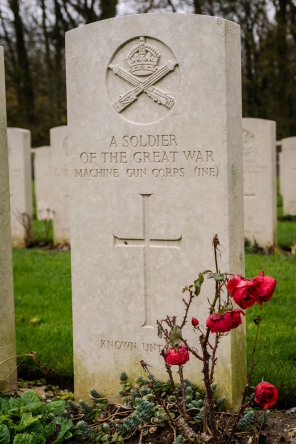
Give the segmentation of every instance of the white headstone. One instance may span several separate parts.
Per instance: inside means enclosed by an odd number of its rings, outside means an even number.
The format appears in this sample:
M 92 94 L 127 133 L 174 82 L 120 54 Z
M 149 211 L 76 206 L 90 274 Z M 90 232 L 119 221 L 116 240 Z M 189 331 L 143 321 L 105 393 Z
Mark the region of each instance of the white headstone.
M 70 221 L 69 198 L 69 180 L 68 157 L 68 130 L 67 126 L 61 126 L 50 129 L 50 143 L 52 151 L 52 185 L 53 201 L 52 199 L 54 216 L 53 225 L 54 244 L 63 244 L 70 243 Z
M 244 173 L 244 227 L 245 237 L 252 242 L 254 242 L 263 247 L 269 247 L 277 244 L 277 201 L 276 178 L 276 122 L 267 120 L 254 118 L 243 118 L 243 151 Z
M 282 181 L 283 211 L 283 215 L 296 215 L 296 137 L 290 137 L 282 139 L 282 150 L 281 159 L 282 163 L 281 174 L 280 180 Z
M 4 57 L 3 48 L 0 46 L 0 166 L 1 164 L 0 173 L 0 238 L 0 296 L 1 312 L 0 335 L 0 362 L 16 355 L 15 334 L 14 306 L 13 287 L 12 262 L 11 236 L 10 217 L 10 203 L 9 182 L 8 157 L 6 111 L 5 88 Z M 15 388 L 15 383 L 17 379 L 16 364 L 16 359 L 13 359 L 0 366 L 0 390 Z
M 282 197 L 283 194 L 283 179 L 284 181 L 283 174 L 283 161 L 282 152 L 283 151 L 279 152 L 279 192 Z
M 33 213 L 32 208 L 32 189 L 31 166 L 31 156 L 30 152 L 31 146 L 31 135 L 29 130 L 17 128 L 7 128 L 9 165 L 10 194 L 11 198 L 10 202 L 11 206 L 11 221 L 12 243 L 13 247 L 24 247 L 31 236 L 28 232 L 30 230 L 29 226 L 32 222 Z
M 52 167 L 51 156 L 52 148 L 49 146 L 45 146 L 34 149 L 34 166 L 35 186 L 35 190 L 37 213 L 37 218 L 40 220 L 48 220 L 53 219 L 52 194 Z
M 221 269 L 243 274 L 244 267 L 240 65 L 240 30 L 238 25 L 220 18 L 180 14 L 146 14 L 118 18 L 91 24 L 69 32 L 66 37 L 67 51 L 67 76 L 71 194 L 71 231 L 75 386 L 75 395 L 87 399 L 89 389 L 94 386 L 107 395 L 118 395 L 120 371 L 125 370 L 132 379 L 141 374 L 140 359 L 152 365 L 151 372 L 167 380 L 160 352 L 164 342 L 157 337 L 156 320 L 168 315 L 183 316 L 182 287 L 190 284 L 205 267 L 215 268 L 211 244 L 214 234 L 219 233 L 222 254 Z M 245 362 L 244 327 L 223 340 L 217 372 L 218 387 L 232 405 L 236 405 L 242 391 Z M 188 315 L 198 317 L 204 326 L 208 313 L 207 295 L 213 296 L 213 288 L 207 280 L 203 293 Z M 186 377 L 201 382 L 200 363 L 192 358 L 185 368 Z M 189 341 L 198 342 L 189 322 L 185 334 Z

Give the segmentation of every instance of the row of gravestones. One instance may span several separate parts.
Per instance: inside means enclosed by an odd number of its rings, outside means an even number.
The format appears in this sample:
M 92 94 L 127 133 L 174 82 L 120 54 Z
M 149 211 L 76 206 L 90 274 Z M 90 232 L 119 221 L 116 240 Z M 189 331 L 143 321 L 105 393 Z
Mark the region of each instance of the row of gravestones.
M 61 244 L 70 243 L 70 220 L 69 197 L 69 183 L 68 164 L 67 143 L 68 135 L 66 126 L 50 129 L 50 140 L 51 146 L 47 146 L 31 149 L 31 142 L 30 131 L 24 129 L 12 128 L 7 128 L 10 189 L 11 221 L 12 247 L 23 247 L 27 242 L 29 235 L 28 231 L 33 215 L 32 202 L 31 153 L 34 157 L 35 195 L 36 195 L 37 217 L 40 220 L 54 219 L 54 244 Z
M 198 273 L 215 267 L 211 243 L 214 235 L 218 233 L 221 245 L 220 270 L 244 274 L 243 161 L 241 116 L 240 27 L 221 18 L 184 14 L 145 14 L 136 16 L 125 16 L 80 27 L 66 34 L 69 167 L 70 180 L 72 289 L 75 396 L 86 399 L 91 386 L 108 395 L 118 394 L 120 372 L 125 370 L 132 379 L 141 373 L 140 359 L 147 362 L 156 376 L 167 379 L 159 353 L 163 344 L 156 331 L 155 322 L 167 315 L 183 316 L 184 311 L 180 296 L 183 286 L 192 283 Z M 265 121 L 264 131 L 261 120 L 245 120 L 246 163 L 251 174 L 261 180 L 261 201 L 255 209 L 250 205 L 257 197 L 253 179 L 247 180 L 247 199 L 250 214 L 265 219 L 265 227 L 271 226 L 275 217 L 275 123 Z M 226 396 L 229 404 L 237 408 L 245 381 L 246 358 L 245 347 L 245 326 L 234 330 L 220 342 L 216 379 L 219 392 Z M 9 313 L 10 334 L 6 322 L 1 325 L 2 342 L 14 342 L 11 267 L 11 249 L 9 243 L 9 203 L 7 177 L 7 154 L 5 150 L 5 120 L 1 119 L 2 152 L 1 177 L 4 192 L 1 196 L 1 226 L 6 226 L 0 257 L 7 279 L 0 278 L 2 304 Z M 213 296 L 211 282 L 207 279 L 201 295 L 190 309 L 189 317 L 196 316 L 203 327 L 208 313 L 207 299 Z M 185 377 L 199 383 L 202 379 L 201 367 L 192 357 L 185 367 Z M 183 331 L 190 344 L 198 346 L 197 336 L 188 323 Z M 1 349 L 1 356 L 12 354 L 12 349 Z M 265 201 L 269 201 L 270 213 L 264 208 Z M 1 82 L 2 105 L 4 101 L 3 82 Z
M 68 131 L 67 126 L 61 126 L 50 130 L 50 146 L 41 147 L 30 150 L 30 133 L 27 129 L 8 128 L 8 144 L 10 176 L 12 239 L 14 247 L 24 246 L 25 240 L 25 221 L 21 217 L 24 213 L 32 217 L 32 207 L 30 151 L 34 156 L 34 169 L 36 202 L 38 219 L 54 219 L 54 244 L 70 243 L 69 173 L 68 166 Z M 276 133 L 275 122 L 262 119 L 242 118 L 243 134 L 244 194 L 244 233 L 246 238 L 264 247 L 276 246 L 277 238 L 276 157 Z M 280 190 L 283 197 L 283 215 L 296 214 L 296 202 L 295 198 L 296 176 L 295 172 L 296 158 L 296 137 L 281 140 L 282 151 L 280 155 Z M 207 150 L 205 155 L 199 150 L 189 151 L 185 154 L 194 160 L 197 166 L 196 171 L 197 177 L 214 177 L 219 174 L 219 166 L 210 167 L 215 161 L 211 150 Z M 86 169 L 81 168 L 74 173 L 86 178 L 88 173 L 93 178 L 110 174 L 110 169 L 91 169 L 86 173 Z M 143 169 L 138 168 L 127 171 L 132 176 L 137 177 Z M 81 154 L 81 164 L 88 163 L 88 152 Z M 113 163 L 117 164 L 116 154 L 113 154 Z M 105 153 L 105 164 L 108 159 Z

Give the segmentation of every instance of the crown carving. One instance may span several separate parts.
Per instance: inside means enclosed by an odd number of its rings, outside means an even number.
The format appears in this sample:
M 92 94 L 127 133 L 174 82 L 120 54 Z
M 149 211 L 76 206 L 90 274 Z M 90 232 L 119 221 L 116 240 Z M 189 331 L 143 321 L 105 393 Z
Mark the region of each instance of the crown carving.
M 133 74 L 139 76 L 146 76 L 151 74 L 157 70 L 157 66 L 159 62 L 160 57 L 160 53 L 151 45 L 146 42 L 145 37 L 140 37 L 140 43 L 131 50 L 128 54 L 126 59 L 128 64 L 130 68 L 129 71 Z

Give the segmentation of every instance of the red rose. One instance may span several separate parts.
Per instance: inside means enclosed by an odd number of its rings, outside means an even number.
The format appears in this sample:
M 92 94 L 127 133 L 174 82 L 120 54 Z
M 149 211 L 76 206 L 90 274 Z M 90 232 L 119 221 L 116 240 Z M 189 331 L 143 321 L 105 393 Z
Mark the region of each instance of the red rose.
M 232 329 L 236 328 L 242 323 L 241 316 L 241 312 L 245 317 L 245 313 L 240 309 L 232 309 L 232 310 L 228 312 L 232 320 Z
M 232 293 L 237 285 L 241 280 L 243 280 L 245 279 L 241 277 L 243 276 L 236 274 L 238 275 L 234 275 L 232 279 L 231 278 L 227 284 L 227 288 L 230 293 Z
M 191 321 L 193 326 L 195 327 L 199 325 L 199 322 L 196 318 L 192 317 L 192 321 Z
M 277 391 L 276 387 L 269 383 L 263 381 L 256 386 L 255 391 L 255 400 L 260 406 L 264 408 L 268 408 L 275 404 L 277 399 Z
M 165 358 L 167 363 L 171 365 L 178 365 L 185 364 L 189 359 L 189 354 L 187 349 L 185 345 L 181 346 L 176 347 L 178 348 L 169 347 L 165 354 Z
M 223 314 L 214 313 L 207 318 L 206 324 L 210 329 L 211 333 L 227 332 L 231 330 L 232 326 L 232 319 L 228 312 L 227 312 Z
M 270 300 L 275 289 L 277 281 L 272 277 L 267 275 L 267 276 L 264 275 L 264 271 L 261 270 L 258 276 L 255 277 L 251 280 L 254 284 L 256 288 L 257 292 L 258 299 L 257 302 L 261 305 L 262 305 L 262 301 L 265 302 Z
M 253 282 L 246 279 L 242 278 L 237 284 L 234 289 L 230 291 L 231 295 L 236 303 L 238 305 L 242 308 L 245 309 L 252 306 L 258 300 L 257 291 L 255 284 Z M 229 281 L 228 283 L 228 284 L 232 281 Z

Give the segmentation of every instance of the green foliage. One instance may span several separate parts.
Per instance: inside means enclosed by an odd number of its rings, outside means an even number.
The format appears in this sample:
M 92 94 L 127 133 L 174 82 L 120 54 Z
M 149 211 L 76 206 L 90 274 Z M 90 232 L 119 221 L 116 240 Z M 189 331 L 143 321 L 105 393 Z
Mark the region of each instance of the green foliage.
M 181 444 L 185 442 L 185 440 L 183 436 L 182 435 L 178 435 L 174 441 L 173 444 Z
M 194 418 L 195 421 L 200 425 L 204 424 L 203 423 L 204 409 L 204 408 L 203 406 L 200 410 L 200 411 Z
M 220 398 L 215 401 L 215 405 L 217 408 L 221 408 L 225 403 L 226 399 L 225 397 L 222 397 Z
M 7 425 L 3 424 L 1 424 L 0 427 L 0 444 L 10 444 L 10 433 L 8 428 Z
M 177 325 L 175 321 L 174 322 L 173 326 L 171 329 L 169 333 L 169 338 L 170 342 L 173 347 L 177 347 L 177 346 L 182 344 L 182 339 L 181 341 L 182 333 L 180 327 Z
M 250 407 L 246 409 L 244 414 L 242 418 L 239 420 L 238 424 L 238 428 L 240 431 L 251 425 L 254 419 L 255 414 L 254 410 Z
M 8 401 L 0 397 L 0 444 L 8 444 L 11 442 L 19 444 L 45 444 L 46 440 L 55 434 L 55 430 L 58 429 L 58 434 L 53 443 L 58 443 L 72 435 L 70 431 L 73 423 L 69 420 L 58 415 L 64 411 L 65 405 L 65 401 L 55 399 L 50 403 L 42 403 L 36 393 L 32 391 L 28 391 L 23 393 L 20 398 L 15 398 L 11 397 Z
M 79 403 L 81 411 L 84 416 L 86 421 L 88 422 L 92 422 L 93 421 L 95 417 L 97 412 L 96 411 L 90 404 L 83 400 L 80 400 Z
M 255 420 L 255 423 L 259 429 L 261 426 L 263 430 L 266 426 L 268 422 L 268 419 L 270 414 L 270 410 L 265 410 L 261 415 L 257 416 Z
M 201 287 L 204 281 L 204 277 L 202 273 L 199 273 L 199 275 L 198 279 L 194 281 L 194 283 L 195 291 L 194 293 L 197 297 L 200 293 L 201 289 Z
M 153 384 L 154 389 L 155 389 L 159 396 L 163 396 L 167 393 L 171 393 L 172 389 L 170 382 L 170 381 L 165 382 L 160 380 L 152 374 L 151 373 L 151 377 Z

